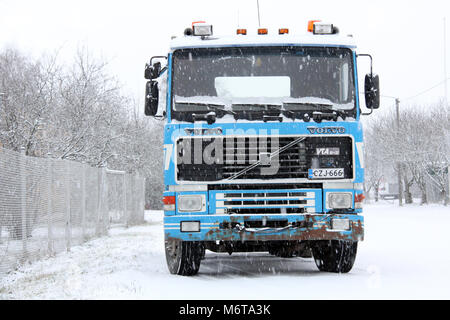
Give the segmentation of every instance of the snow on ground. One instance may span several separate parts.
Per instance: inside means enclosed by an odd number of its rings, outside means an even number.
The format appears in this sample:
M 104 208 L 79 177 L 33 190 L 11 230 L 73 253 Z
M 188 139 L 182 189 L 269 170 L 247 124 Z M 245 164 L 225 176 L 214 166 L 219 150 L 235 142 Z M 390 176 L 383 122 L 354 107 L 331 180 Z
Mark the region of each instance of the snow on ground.
M 400 208 L 387 202 L 365 206 L 365 215 L 366 240 L 360 244 L 355 265 L 349 274 L 319 273 L 312 259 L 294 258 L 290 259 L 274 257 L 264 253 L 240 254 L 217 254 L 207 251 L 206 258 L 202 263 L 198 277 L 182 277 L 169 274 L 166 266 L 163 242 L 162 211 L 147 211 L 145 225 L 128 228 L 117 228 L 110 230 L 109 236 L 91 241 L 83 246 L 73 247 L 71 251 L 28 265 L 0 280 L 0 298 L 7 299 L 450 299 L 450 211 L 448 207 L 433 205 L 428 206 L 410 205 Z

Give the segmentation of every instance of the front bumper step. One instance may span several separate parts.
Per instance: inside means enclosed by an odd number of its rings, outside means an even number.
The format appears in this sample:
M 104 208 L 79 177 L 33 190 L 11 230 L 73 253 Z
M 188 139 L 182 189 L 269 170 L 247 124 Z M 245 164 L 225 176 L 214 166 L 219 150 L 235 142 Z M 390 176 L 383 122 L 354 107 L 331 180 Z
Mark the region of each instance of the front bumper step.
M 362 216 L 353 214 L 305 214 L 301 215 L 278 215 L 274 216 L 258 215 L 205 215 L 165 216 L 164 223 L 165 238 L 186 241 L 248 241 L 299 240 L 339 240 L 362 241 L 364 237 L 364 221 Z M 180 225 L 182 221 L 200 221 L 200 232 L 181 232 Z M 332 229 L 332 219 L 348 219 L 348 224 L 349 228 L 346 230 Z

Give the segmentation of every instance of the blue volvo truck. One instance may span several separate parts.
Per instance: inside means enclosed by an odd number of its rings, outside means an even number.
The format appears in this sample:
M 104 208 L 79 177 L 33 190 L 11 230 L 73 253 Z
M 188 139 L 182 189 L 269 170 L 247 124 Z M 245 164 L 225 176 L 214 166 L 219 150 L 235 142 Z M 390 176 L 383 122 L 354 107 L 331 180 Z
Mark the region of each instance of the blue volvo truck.
M 184 31 L 184 36 L 172 38 L 169 55 L 153 57 L 145 68 L 146 87 L 145 114 L 165 119 L 164 134 L 164 228 L 167 266 L 172 275 L 197 275 L 206 250 L 231 254 L 235 252 L 265 252 L 280 257 L 313 258 L 320 271 L 345 273 L 350 271 L 356 258 L 357 244 L 364 236 L 364 223 L 362 211 L 364 173 L 363 152 L 363 129 L 359 118 L 378 108 L 380 97 L 378 76 L 372 72 L 372 57 L 367 54 L 357 54 L 352 36 L 340 36 L 337 26 L 310 20 L 307 34 L 291 35 L 288 29 L 280 29 L 274 34 L 263 28 L 257 29 L 252 36 L 244 29 L 238 29 L 235 36 L 214 36 L 212 24 L 196 23 Z M 370 73 L 366 74 L 364 82 L 365 105 L 370 112 L 363 113 L 360 108 L 357 66 L 357 59 L 362 56 L 370 58 Z M 162 78 L 164 80 L 165 108 L 158 108 Z

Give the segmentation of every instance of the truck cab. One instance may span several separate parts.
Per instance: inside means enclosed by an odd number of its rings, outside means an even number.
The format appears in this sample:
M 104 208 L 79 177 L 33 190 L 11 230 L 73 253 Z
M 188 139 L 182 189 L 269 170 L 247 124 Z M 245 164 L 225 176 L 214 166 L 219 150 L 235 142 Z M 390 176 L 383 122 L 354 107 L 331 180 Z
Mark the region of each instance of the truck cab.
M 146 66 L 146 115 L 165 118 L 164 135 L 164 229 L 167 265 L 171 273 L 181 275 L 196 275 L 206 250 L 217 252 L 267 252 L 275 256 L 313 258 L 320 271 L 349 273 L 355 261 L 358 242 L 364 239 L 364 220 L 362 214 L 364 171 L 362 114 L 359 101 L 357 62 L 359 56 L 352 37 L 340 36 L 336 26 L 311 20 L 306 35 L 291 35 L 288 29 L 281 28 L 273 35 L 261 27 L 252 35 L 239 28 L 234 36 L 213 36 L 212 26 L 203 23 L 195 24 L 185 30 L 184 36 L 172 39 L 170 51 L 166 57 L 153 57 Z M 371 111 L 379 107 L 379 79 L 371 70 L 365 77 L 365 104 Z M 165 110 L 158 110 L 160 76 L 166 72 Z M 168 61 L 163 69 L 159 60 Z

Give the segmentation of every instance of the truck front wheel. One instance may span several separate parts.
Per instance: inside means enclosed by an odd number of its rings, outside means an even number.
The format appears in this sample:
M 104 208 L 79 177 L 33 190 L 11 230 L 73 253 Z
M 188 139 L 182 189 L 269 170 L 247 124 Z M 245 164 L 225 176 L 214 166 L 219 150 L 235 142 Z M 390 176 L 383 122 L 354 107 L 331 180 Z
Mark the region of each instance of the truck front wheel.
M 312 251 L 315 262 L 320 271 L 339 273 L 348 273 L 352 268 L 356 258 L 357 250 L 357 242 L 352 241 L 332 240 L 323 240 L 317 241 L 312 245 Z
M 170 273 L 175 274 L 186 276 L 191 276 L 197 274 L 200 267 L 201 260 L 203 255 L 203 245 L 198 242 L 183 241 L 173 240 L 165 240 L 165 251 L 167 264 L 169 269 Z

